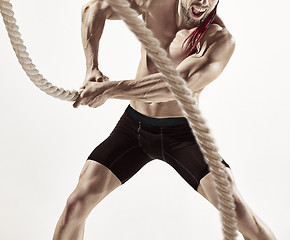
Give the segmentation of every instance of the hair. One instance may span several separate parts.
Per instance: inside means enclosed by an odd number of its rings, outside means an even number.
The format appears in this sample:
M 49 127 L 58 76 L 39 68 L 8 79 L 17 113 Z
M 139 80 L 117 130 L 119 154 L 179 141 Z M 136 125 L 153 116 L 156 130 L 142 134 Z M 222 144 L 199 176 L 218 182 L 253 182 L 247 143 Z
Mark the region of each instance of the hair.
M 194 53 L 195 49 L 197 45 L 208 29 L 213 21 L 216 15 L 217 8 L 217 4 L 214 9 L 212 11 L 200 25 L 186 38 L 182 45 L 182 47 L 183 49 L 185 44 L 185 51 L 188 51 L 187 56 L 185 57 L 187 57 Z

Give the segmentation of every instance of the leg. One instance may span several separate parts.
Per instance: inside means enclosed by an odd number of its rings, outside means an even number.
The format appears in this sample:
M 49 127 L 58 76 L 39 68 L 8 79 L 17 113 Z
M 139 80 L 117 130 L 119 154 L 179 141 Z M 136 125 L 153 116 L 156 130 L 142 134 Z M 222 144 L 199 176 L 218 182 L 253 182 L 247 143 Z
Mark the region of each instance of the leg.
M 117 187 L 121 185 L 120 180 L 107 168 L 101 164 L 94 161 L 88 160 L 85 164 L 80 176 L 78 185 L 68 199 L 64 210 L 57 224 L 54 234 L 53 240 L 82 240 L 83 238 L 85 221 L 87 217 L 93 208 L 107 195 Z
M 248 206 L 242 198 L 237 188 L 232 175 L 231 170 L 227 168 L 229 175 L 231 185 L 236 206 L 236 210 L 237 218 L 238 229 L 243 236 L 245 240 L 274 240 L 276 239 L 274 235 L 271 231 L 253 212 Z M 203 177 L 198 188 L 198 192 L 203 196 L 210 202 L 218 209 L 219 203 L 217 194 L 214 185 L 213 175 L 210 173 Z
M 95 148 L 91 154 L 82 171 L 77 187 L 68 199 L 66 206 L 59 220 L 55 231 L 53 240 L 82 240 L 83 238 L 85 220 L 93 208 L 106 196 L 117 187 L 124 183 L 136 173 L 147 163 L 152 159 L 144 153 L 138 142 L 138 136 L 137 131 L 138 127 L 138 123 L 133 122 L 127 115 L 123 115 L 115 128 L 108 138 Z
M 208 167 L 204 160 L 203 155 L 189 126 L 187 127 L 180 127 L 177 131 L 168 133 L 164 132 L 164 160 L 168 163 L 197 191 L 217 208 L 219 204 L 217 195 L 215 190 L 213 178 L 211 173 L 209 173 Z M 274 240 L 276 239 L 270 229 L 254 214 L 241 197 L 234 182 L 230 169 L 227 168 L 236 205 L 237 221 L 239 230 L 246 240 Z M 227 166 L 227 165 L 224 161 L 224 165 Z

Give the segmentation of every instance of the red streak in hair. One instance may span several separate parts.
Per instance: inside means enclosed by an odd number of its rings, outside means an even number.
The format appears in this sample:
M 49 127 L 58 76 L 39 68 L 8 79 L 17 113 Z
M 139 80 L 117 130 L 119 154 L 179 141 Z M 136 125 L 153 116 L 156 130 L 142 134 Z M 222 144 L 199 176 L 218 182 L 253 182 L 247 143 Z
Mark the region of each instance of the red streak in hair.
M 188 51 L 187 57 L 194 53 L 196 47 L 198 43 L 204 35 L 210 26 L 214 19 L 216 15 L 217 6 L 216 6 L 205 20 L 188 36 L 185 40 L 182 45 L 182 49 L 185 45 L 185 51 Z M 186 45 L 184 44 L 186 43 Z

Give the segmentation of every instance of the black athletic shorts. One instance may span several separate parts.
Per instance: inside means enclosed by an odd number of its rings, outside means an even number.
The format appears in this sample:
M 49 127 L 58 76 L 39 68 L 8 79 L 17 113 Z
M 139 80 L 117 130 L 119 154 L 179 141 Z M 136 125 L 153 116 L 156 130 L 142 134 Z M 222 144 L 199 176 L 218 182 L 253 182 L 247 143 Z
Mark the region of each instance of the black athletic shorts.
M 102 164 L 111 170 L 123 184 L 142 168 L 147 163 L 154 159 L 159 159 L 169 164 L 196 190 L 200 181 L 209 171 L 208 166 L 204 160 L 203 155 L 197 143 L 186 118 L 182 117 L 172 118 L 152 118 L 141 114 L 135 110 L 129 105 L 109 137 L 98 146 L 94 150 L 88 158 L 89 160 L 93 160 Z M 225 166 L 230 167 L 227 163 L 223 161 Z

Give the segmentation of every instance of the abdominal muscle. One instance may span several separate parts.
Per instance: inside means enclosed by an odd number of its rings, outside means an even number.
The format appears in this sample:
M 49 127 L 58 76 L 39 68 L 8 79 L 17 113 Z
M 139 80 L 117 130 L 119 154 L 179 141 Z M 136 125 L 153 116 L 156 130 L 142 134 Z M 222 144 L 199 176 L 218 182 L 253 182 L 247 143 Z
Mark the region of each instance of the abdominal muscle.
M 130 103 L 131 107 L 142 114 L 148 116 L 148 117 L 159 118 L 180 117 L 184 117 L 184 114 L 182 109 L 177 100 L 165 102 L 146 102 L 131 100 Z M 194 97 L 198 105 L 198 95 L 194 94 Z
M 178 101 L 172 101 L 159 103 L 153 102 L 155 103 L 146 102 L 146 103 L 138 101 L 133 101 L 133 99 L 130 103 L 131 107 L 142 114 L 148 116 L 148 117 L 159 118 L 179 117 L 183 117 L 184 115 L 180 107 L 177 102 Z

